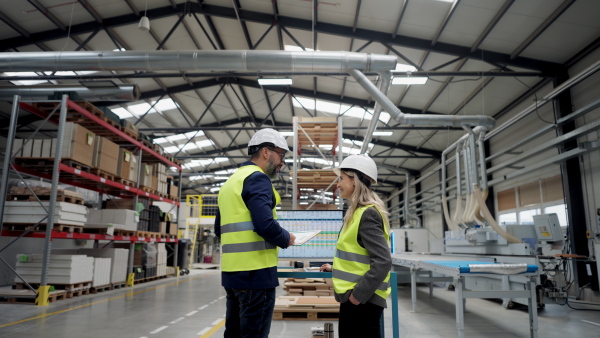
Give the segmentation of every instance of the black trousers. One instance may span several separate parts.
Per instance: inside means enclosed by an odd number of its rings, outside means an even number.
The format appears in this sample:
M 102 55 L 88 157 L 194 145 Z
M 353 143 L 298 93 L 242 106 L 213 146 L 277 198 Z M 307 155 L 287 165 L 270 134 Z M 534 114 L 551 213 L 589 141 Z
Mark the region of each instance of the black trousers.
M 368 338 L 381 338 L 381 319 L 383 315 L 384 308 L 374 304 L 370 303 L 355 305 L 348 301 L 340 304 L 339 326 L 338 329 L 340 338 Z

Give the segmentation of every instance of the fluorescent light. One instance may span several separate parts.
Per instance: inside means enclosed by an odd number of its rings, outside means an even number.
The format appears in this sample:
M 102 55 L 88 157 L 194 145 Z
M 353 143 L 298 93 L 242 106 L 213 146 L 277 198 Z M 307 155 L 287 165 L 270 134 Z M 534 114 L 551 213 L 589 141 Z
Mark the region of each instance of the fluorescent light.
M 292 136 L 295 134 L 292 132 L 279 132 L 281 135 L 285 137 L 286 136 Z
M 373 136 L 392 136 L 393 134 L 393 132 L 389 131 L 390 132 L 386 131 L 375 131 L 377 132 L 373 132 Z
M 257 82 L 261 85 L 292 85 L 292 79 L 290 78 L 259 78 Z
M 392 82 L 392 84 L 396 85 L 397 84 L 411 85 L 424 84 L 428 81 L 428 77 L 408 77 L 400 76 L 398 77 L 393 77 Z

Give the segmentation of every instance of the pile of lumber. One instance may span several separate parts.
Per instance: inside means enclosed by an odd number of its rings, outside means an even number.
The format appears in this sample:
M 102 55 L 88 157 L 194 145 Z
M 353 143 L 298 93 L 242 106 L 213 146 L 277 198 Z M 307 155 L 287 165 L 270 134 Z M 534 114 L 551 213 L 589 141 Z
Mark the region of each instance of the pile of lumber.
M 333 296 L 334 294 L 333 286 L 330 279 L 316 278 L 288 278 L 284 283 L 284 289 L 287 293 L 288 296 L 303 296 L 318 297 Z

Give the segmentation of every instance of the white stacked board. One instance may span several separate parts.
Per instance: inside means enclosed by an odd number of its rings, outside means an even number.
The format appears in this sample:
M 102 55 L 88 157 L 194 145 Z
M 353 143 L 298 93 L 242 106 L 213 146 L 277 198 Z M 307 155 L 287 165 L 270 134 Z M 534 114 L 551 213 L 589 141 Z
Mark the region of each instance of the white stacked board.
M 168 254 L 165 245 L 165 243 L 156 243 L 157 251 L 157 276 L 162 276 L 167 275 L 167 256 Z
M 20 223 L 29 224 L 38 222 L 48 215 L 49 201 L 42 201 L 42 205 L 36 201 L 7 201 L 4 216 L 4 223 Z M 87 206 L 65 202 L 56 202 L 54 212 L 54 224 L 83 226 L 87 220 Z
M 79 249 L 79 253 L 98 258 L 111 258 L 110 283 L 122 283 L 126 281 L 127 277 L 127 266 L 128 262 L 129 250 L 120 248 L 109 248 L 99 249 Z
M 94 271 L 92 283 L 92 287 L 106 285 L 110 284 L 111 268 L 111 258 L 94 258 Z
M 88 210 L 86 227 L 114 229 L 132 231 L 136 231 L 138 225 L 139 217 L 134 210 L 116 209 L 109 209 L 99 210 L 91 209 Z
M 93 281 L 94 269 L 94 258 L 83 255 L 50 255 L 46 280 L 47 284 L 75 284 Z M 40 283 L 41 279 L 43 260 L 43 255 L 39 254 L 17 254 L 16 272 L 28 283 Z M 19 277 L 15 277 L 15 283 L 21 283 L 22 281 Z

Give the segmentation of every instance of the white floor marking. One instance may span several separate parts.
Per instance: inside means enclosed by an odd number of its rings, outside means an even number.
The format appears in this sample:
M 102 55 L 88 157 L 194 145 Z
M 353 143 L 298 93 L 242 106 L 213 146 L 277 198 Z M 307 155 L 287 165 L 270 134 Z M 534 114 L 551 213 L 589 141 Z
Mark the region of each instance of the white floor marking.
M 598 323 L 590 321 L 585 320 L 581 320 L 581 321 L 591 324 L 595 325 L 600 326 L 600 323 Z
M 169 323 L 174 324 L 175 324 L 180 321 L 186 318 L 182 317 L 179 317 L 181 318 L 178 318 L 175 320 Z
M 154 334 L 155 334 L 169 327 L 167 326 L 164 326 L 160 327 L 157 329 L 149 333 Z
M 219 324 L 222 320 L 223 319 L 219 319 L 214 322 L 210 324 L 213 325 L 213 326 Z
M 202 310 L 208 307 L 210 305 L 205 305 L 199 308 L 197 309 Z
M 191 312 L 185 315 L 187 316 L 191 316 L 198 312 L 199 311 L 193 311 Z
M 208 327 L 204 329 L 196 334 L 197 336 L 201 336 L 210 330 L 213 327 Z

